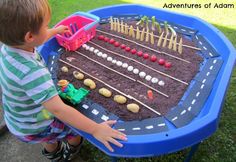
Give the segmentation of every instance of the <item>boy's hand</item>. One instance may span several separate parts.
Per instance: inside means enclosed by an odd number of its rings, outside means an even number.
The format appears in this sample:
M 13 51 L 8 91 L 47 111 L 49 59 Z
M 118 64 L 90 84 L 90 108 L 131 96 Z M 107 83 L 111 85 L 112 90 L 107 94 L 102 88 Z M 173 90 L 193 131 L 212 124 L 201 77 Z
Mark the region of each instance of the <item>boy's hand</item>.
M 94 137 L 102 143 L 112 152 L 114 151 L 112 147 L 110 146 L 109 142 L 110 142 L 119 147 L 123 147 L 124 146 L 115 139 L 126 140 L 128 140 L 127 139 L 126 135 L 118 131 L 111 128 L 110 126 L 116 123 L 116 121 L 114 121 L 110 120 L 112 121 L 107 121 L 100 124 L 98 124 L 97 128 L 95 128 L 94 132 L 92 134 Z
M 68 32 L 71 33 L 68 27 L 63 25 L 61 25 L 55 28 L 58 35 L 59 34 L 63 34 Z

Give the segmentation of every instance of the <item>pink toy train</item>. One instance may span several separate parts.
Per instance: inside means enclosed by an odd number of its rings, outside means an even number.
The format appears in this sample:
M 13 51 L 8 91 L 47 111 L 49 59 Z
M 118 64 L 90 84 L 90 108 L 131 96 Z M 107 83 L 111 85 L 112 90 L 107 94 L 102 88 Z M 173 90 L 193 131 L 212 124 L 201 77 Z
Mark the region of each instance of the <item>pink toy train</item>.
M 71 16 L 70 16 L 67 18 L 58 23 L 55 27 L 56 27 L 60 25 L 64 25 L 69 27 L 70 33 L 69 32 L 62 35 L 58 34 L 57 33 L 56 38 L 59 44 L 69 51 L 73 51 L 77 50 L 80 46 L 87 42 L 91 39 L 96 35 L 96 28 L 100 20 L 100 18 L 94 15 L 88 13 L 82 12 L 78 12 Z

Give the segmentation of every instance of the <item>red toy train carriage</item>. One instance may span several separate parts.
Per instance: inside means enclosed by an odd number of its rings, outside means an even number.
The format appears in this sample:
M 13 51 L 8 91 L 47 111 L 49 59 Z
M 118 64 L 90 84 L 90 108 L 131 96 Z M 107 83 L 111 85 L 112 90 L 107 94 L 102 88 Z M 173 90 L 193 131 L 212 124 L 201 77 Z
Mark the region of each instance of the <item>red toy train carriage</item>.
M 70 32 L 66 33 L 62 35 L 58 34 L 57 33 L 56 38 L 59 44 L 64 47 L 68 50 L 70 51 L 74 51 L 76 50 L 82 45 L 91 39 L 96 35 L 96 27 L 99 22 L 100 18 L 94 15 L 87 13 L 82 12 L 78 12 L 73 15 L 65 19 L 58 23 L 55 27 L 56 27 L 60 25 L 64 25 L 69 27 Z

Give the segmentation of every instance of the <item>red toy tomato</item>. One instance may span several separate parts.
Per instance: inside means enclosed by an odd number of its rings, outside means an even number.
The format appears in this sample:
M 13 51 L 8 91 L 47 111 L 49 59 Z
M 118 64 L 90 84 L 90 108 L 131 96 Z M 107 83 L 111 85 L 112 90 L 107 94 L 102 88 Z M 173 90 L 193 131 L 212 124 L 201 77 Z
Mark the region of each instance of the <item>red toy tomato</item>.
M 143 53 L 142 51 L 138 51 L 137 54 L 139 57 L 142 57 Z
M 144 59 L 148 59 L 149 58 L 149 54 L 148 53 L 144 53 L 143 56 Z
M 153 63 L 154 62 L 157 60 L 157 57 L 154 55 L 152 55 L 150 59 Z
M 121 44 L 120 48 L 122 49 L 126 48 L 126 45 L 125 44 Z
M 128 52 L 132 49 L 129 47 L 127 47 L 124 49 Z
M 136 49 L 132 49 L 131 52 L 133 54 L 135 54 L 137 52 Z
M 105 37 L 103 35 L 99 35 L 98 39 L 100 40 L 104 40 Z
M 159 59 L 158 64 L 160 65 L 164 65 L 165 64 L 165 60 L 163 59 Z
M 164 66 L 167 68 L 170 68 L 171 67 L 171 63 L 170 62 L 166 62 Z
M 105 42 L 108 42 L 109 40 L 108 36 L 107 38 L 106 36 L 104 39 Z
M 119 42 L 115 42 L 114 45 L 115 47 L 119 47 L 120 45 L 120 43 Z
M 110 39 L 109 42 L 111 44 L 112 44 L 116 41 L 114 39 Z

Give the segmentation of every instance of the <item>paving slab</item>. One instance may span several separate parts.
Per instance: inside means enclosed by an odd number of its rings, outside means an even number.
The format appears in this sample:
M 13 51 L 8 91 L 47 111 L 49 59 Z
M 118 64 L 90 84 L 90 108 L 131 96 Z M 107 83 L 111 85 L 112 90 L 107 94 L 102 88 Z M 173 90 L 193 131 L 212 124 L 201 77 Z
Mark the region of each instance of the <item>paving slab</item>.
M 0 161 L 3 162 L 46 162 L 50 161 L 48 160 L 41 154 L 42 146 L 41 144 L 28 144 L 20 141 L 14 136 L 11 133 L 7 132 L 0 136 Z M 75 159 L 74 158 L 73 162 L 85 162 L 79 157 Z
M 0 135 L 7 131 L 7 128 L 3 119 L 3 115 L 2 104 L 2 92 L 0 87 Z M 0 47 L 1 49 L 1 44 Z

